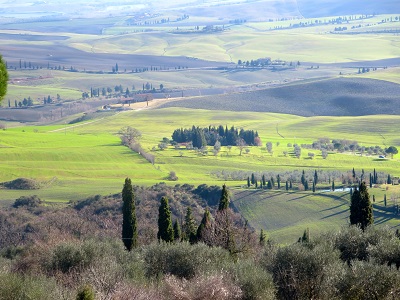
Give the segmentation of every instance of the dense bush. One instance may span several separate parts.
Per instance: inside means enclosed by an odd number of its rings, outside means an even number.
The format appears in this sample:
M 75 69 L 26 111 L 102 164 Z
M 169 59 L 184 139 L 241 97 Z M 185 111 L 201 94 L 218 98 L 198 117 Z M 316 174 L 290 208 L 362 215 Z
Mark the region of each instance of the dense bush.
M 22 196 L 15 200 L 13 207 L 17 208 L 22 206 L 31 207 L 38 207 L 42 202 L 40 198 L 38 196 L 34 195 L 32 196 Z
M 169 274 L 182 278 L 190 279 L 197 275 L 203 274 L 209 271 L 218 270 L 224 266 L 228 266 L 232 261 L 228 252 L 220 248 L 211 248 L 201 243 L 193 245 L 185 242 L 174 244 L 170 244 L 162 242 L 153 244 L 145 248 L 144 252 L 145 270 L 146 276 L 151 277 L 161 277 L 162 275 Z

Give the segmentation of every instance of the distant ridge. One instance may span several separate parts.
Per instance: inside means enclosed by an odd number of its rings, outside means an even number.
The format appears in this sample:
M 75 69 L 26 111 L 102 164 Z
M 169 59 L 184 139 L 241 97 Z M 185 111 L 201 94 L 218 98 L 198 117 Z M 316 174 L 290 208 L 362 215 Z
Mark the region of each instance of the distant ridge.
M 297 0 L 299 13 L 306 18 L 353 15 L 356 14 L 395 14 L 400 13 L 400 2 L 397 0 L 317 0 Z
M 370 79 L 348 78 L 337 78 L 308 83 L 296 84 L 244 93 L 199 97 L 167 103 L 159 107 L 181 107 L 199 109 L 237 111 L 269 112 L 291 114 L 303 116 L 355 116 L 384 114 L 395 115 L 400 114 L 400 85 L 385 81 Z

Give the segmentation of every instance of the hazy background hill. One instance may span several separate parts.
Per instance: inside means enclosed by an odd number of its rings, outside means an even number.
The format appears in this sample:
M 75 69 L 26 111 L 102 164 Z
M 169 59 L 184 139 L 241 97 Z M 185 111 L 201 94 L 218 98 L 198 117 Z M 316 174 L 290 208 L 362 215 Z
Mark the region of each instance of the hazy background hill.
M 339 16 L 351 14 L 372 14 L 395 13 L 400 12 L 400 3 L 396 0 L 352 0 L 348 1 L 342 0 L 324 0 L 320 1 L 310 0 L 263 0 L 247 1 L 243 0 L 231 1 L 218 1 L 206 0 L 202 1 L 176 0 L 164 2 L 154 0 L 116 1 L 94 0 L 84 1 L 69 1 L 67 7 L 62 0 L 28 2 L 21 0 L 10 2 L 0 0 L 1 10 L 0 22 L 8 22 L 13 19 L 39 19 L 43 21 L 56 20 L 65 20 L 81 18 L 127 16 L 147 11 L 154 14 L 169 13 L 188 14 L 192 17 L 207 17 L 221 20 L 246 19 L 250 21 L 264 21 L 270 18 L 301 17 L 312 17 Z
M 316 0 L 297 0 L 298 8 L 302 16 L 307 18 L 312 17 L 339 16 L 353 14 L 375 14 L 396 13 L 400 13 L 400 2 L 396 0 L 328 0 L 314 1 Z

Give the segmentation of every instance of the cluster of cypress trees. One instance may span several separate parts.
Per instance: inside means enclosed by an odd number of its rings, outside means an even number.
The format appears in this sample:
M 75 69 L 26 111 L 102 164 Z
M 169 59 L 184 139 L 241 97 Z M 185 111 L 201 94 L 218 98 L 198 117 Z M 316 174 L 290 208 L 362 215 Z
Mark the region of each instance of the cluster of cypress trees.
M 238 129 L 233 126 L 229 129 L 226 125 L 225 129 L 221 124 L 217 127 L 211 126 L 205 128 L 195 127 L 193 124 L 192 128 L 186 129 L 181 128 L 177 129 L 173 132 L 172 137 L 173 141 L 179 143 L 183 143 L 192 142 L 194 147 L 200 148 L 207 145 L 212 146 L 214 145 L 216 141 L 220 142 L 222 146 L 235 145 L 238 138 L 242 138 L 247 145 L 254 145 L 258 144 L 257 139 L 259 136 L 257 131 L 251 130 Z
M 176 220 L 173 225 L 171 211 L 167 197 L 163 196 L 160 201 L 158 221 L 158 229 L 157 238 L 166 242 L 172 242 L 176 240 L 186 240 L 193 244 L 200 240 L 201 240 L 205 228 L 211 224 L 211 213 L 207 207 L 199 226 L 197 227 L 190 207 L 187 208 L 185 219 L 184 230 L 182 230 L 178 221 Z M 123 205 L 122 209 L 123 213 L 122 236 L 122 240 L 126 249 L 129 251 L 138 246 L 138 233 L 135 200 L 131 179 L 127 178 L 126 177 L 122 192 L 122 197 Z M 223 211 L 229 208 L 229 196 L 225 183 L 222 190 L 218 211 Z

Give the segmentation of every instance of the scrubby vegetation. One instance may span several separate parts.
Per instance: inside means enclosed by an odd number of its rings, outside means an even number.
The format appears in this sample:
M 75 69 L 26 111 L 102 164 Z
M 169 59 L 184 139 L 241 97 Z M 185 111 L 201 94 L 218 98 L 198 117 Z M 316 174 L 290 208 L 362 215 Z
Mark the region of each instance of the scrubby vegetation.
M 158 208 L 142 207 L 150 200 L 158 207 L 160 197 L 165 200 L 167 194 L 173 199 L 195 192 L 206 195 L 205 185 L 195 189 L 189 186 L 169 188 L 161 184 L 148 189 L 135 187 L 135 191 L 140 232 L 139 246 L 127 252 L 120 238 L 122 218 L 120 194 L 106 199 L 100 196 L 63 208 L 18 206 L 1 211 L 0 262 L 0 299 L 13 299 L 24 296 L 33 299 L 215 299 L 367 299 L 372 295 L 377 299 L 391 299 L 399 297 L 400 238 L 392 229 L 368 226 L 363 230 L 356 226 L 344 227 L 337 231 L 328 232 L 315 237 L 307 230 L 302 238 L 286 246 L 277 245 L 271 240 L 266 240 L 263 233 L 259 236 L 244 222 L 228 208 L 229 194 L 225 188 L 218 192 L 219 201 L 218 210 L 214 205 L 213 218 L 204 217 L 201 238 L 189 242 L 188 237 L 165 243 L 148 234 L 149 223 L 156 222 L 150 213 Z M 191 202 L 187 207 L 191 209 L 196 202 Z M 183 226 L 187 228 L 187 217 Z M 23 232 L 19 237 L 15 232 Z M 170 201 L 176 206 L 176 201 Z

